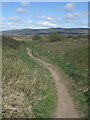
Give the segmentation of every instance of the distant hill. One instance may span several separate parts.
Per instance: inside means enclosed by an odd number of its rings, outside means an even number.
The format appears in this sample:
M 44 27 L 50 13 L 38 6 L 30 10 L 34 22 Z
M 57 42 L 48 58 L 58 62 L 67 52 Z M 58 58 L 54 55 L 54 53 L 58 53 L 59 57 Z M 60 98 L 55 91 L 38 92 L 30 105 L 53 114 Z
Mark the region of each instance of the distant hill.
M 2 34 L 7 36 L 16 35 L 31 35 L 32 36 L 36 34 L 43 35 L 47 35 L 51 33 L 56 32 L 61 34 L 70 35 L 76 35 L 80 34 L 83 35 L 87 35 L 88 33 L 88 28 L 51 28 L 47 29 L 26 29 L 12 30 L 2 31 Z

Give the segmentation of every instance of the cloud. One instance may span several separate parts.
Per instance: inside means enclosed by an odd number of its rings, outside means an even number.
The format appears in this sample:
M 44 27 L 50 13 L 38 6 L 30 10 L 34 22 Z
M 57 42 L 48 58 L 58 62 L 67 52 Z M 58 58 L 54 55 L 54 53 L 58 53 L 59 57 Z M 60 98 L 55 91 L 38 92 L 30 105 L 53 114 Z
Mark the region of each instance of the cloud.
M 79 22 L 78 26 L 84 27 L 88 27 L 88 21 L 83 21 Z
M 74 10 L 75 8 L 75 3 L 67 3 L 64 8 L 65 8 L 66 11 L 70 11 L 69 12 Z
M 22 29 L 24 27 L 20 24 L 14 24 L 10 22 L 6 22 L 8 23 L 3 23 L 2 26 L 2 30 L 3 30 L 16 29 Z
M 82 13 L 72 13 L 74 14 L 70 13 L 67 13 L 64 18 L 65 18 L 65 20 L 69 21 L 67 20 L 71 21 L 74 20 L 78 20 L 86 17 L 86 15 Z
M 4 22 L 6 19 L 4 17 L 0 17 L 0 22 Z
M 49 21 L 54 21 L 56 19 L 52 17 L 42 16 L 38 16 L 39 19 L 41 19 Z
M 65 17 L 67 20 L 71 20 L 77 18 L 75 17 L 76 15 L 69 13 L 68 14 L 67 13 Z
M 26 23 L 24 24 L 30 23 L 33 21 L 29 19 L 30 20 L 25 20 L 20 18 L 16 16 L 11 16 L 13 17 L 9 17 L 8 20 L 9 22 L 16 23 L 23 24 Z
M 0 21 L 0 25 L 2 29 L 3 30 L 16 29 L 30 28 L 31 26 L 30 22 L 31 23 L 33 22 L 30 20 L 23 20 L 17 17 L 13 16 L 8 18 L 7 17 L 7 21 L 3 23 L 1 22 Z
M 27 11 L 23 8 L 18 8 L 15 10 L 19 13 L 25 13 Z
M 0 25 L 0 31 L 2 27 L 2 26 L 1 22 Z
M 76 21 L 72 22 L 74 21 L 65 22 L 63 23 L 64 27 L 69 28 L 69 27 L 73 28 L 86 27 L 87 29 L 88 25 L 88 21 L 84 21 L 78 20 L 80 21 Z
M 30 3 L 26 1 L 27 2 L 21 2 L 21 6 L 29 6 L 30 4 Z
M 7 25 L 12 25 L 12 23 L 8 22 Z
M 40 26 L 38 27 L 42 27 L 53 28 L 57 27 L 57 24 L 55 23 L 53 23 L 46 21 L 42 22 L 40 22 L 36 23 Z
M 0 7 L 2 7 L 2 2 L 0 0 Z
M 30 20 L 25 21 L 28 23 L 29 23 L 33 22 Z
M 13 17 L 9 17 L 8 20 L 8 21 L 18 23 L 23 22 L 21 21 L 24 21 L 19 18 L 15 16 L 11 16 Z

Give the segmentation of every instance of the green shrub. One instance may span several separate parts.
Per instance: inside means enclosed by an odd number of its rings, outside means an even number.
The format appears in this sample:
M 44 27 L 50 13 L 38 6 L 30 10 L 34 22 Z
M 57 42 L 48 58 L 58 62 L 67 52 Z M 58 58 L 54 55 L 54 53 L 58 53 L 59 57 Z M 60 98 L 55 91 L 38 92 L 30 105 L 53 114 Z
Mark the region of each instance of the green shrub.
M 61 41 L 62 38 L 60 34 L 58 33 L 52 33 L 48 36 L 50 41 L 50 42 L 54 42 Z
M 41 40 L 41 36 L 37 34 L 35 34 L 32 38 L 32 40 Z

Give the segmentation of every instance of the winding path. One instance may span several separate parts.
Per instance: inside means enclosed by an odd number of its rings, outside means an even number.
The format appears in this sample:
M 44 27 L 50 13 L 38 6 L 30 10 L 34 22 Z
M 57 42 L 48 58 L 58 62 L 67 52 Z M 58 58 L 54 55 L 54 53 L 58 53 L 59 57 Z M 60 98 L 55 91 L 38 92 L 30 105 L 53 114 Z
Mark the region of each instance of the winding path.
M 57 101 L 57 105 L 55 113 L 55 118 L 80 118 L 79 115 L 75 109 L 74 104 L 70 95 L 68 92 L 68 91 L 63 82 L 61 76 L 60 78 L 60 74 L 58 72 L 57 68 L 53 65 L 49 63 L 45 62 L 42 60 L 33 56 L 32 51 L 28 48 L 27 47 L 28 55 L 40 63 L 42 63 L 45 68 L 49 70 L 54 80 L 57 92 L 57 98 L 58 96 Z

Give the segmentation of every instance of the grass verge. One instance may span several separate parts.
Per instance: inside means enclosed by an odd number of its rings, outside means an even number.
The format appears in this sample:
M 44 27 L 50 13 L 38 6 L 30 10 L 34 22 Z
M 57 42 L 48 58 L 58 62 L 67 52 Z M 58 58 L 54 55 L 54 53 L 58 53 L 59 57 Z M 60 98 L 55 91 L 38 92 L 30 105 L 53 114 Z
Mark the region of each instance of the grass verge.
M 4 118 L 48 118 L 53 117 L 53 115 L 56 105 L 56 93 L 53 81 L 49 71 L 44 68 L 35 61 L 29 56 L 28 57 L 27 52 L 24 47 L 24 46 L 20 45 L 23 43 L 18 44 L 18 42 L 10 40 L 10 38 L 3 38 L 3 59 L 2 64 L 3 68 L 2 75 L 2 80 L 3 98 L 2 113 Z M 10 44 L 7 42 L 11 41 Z
M 80 109 L 84 115 L 86 115 L 88 111 L 87 112 L 87 108 L 89 95 L 87 88 L 88 90 L 88 49 L 86 44 L 85 42 L 87 41 L 83 41 L 81 45 L 79 44 L 78 46 L 78 42 L 74 41 L 70 42 L 65 41 L 61 43 L 60 42 L 56 43 L 44 43 L 44 44 L 37 42 L 30 42 L 30 44 L 28 44 L 28 48 L 29 46 L 32 50 L 34 55 L 41 57 L 41 59 L 48 60 L 46 61 L 56 64 L 60 69 L 61 67 L 63 71 L 64 69 L 65 74 L 69 76 L 69 77 L 72 82 L 72 86 L 71 90 L 73 91 L 73 97 L 78 101 L 80 105 Z

